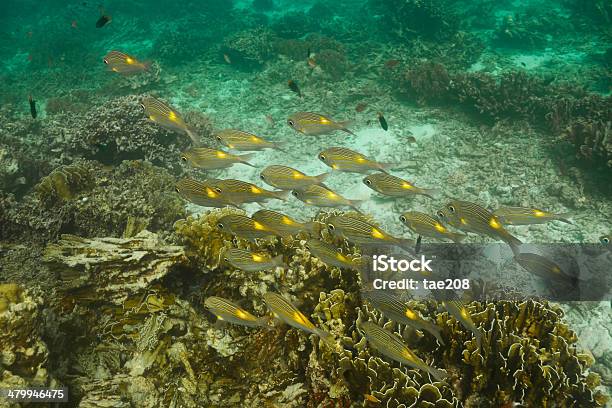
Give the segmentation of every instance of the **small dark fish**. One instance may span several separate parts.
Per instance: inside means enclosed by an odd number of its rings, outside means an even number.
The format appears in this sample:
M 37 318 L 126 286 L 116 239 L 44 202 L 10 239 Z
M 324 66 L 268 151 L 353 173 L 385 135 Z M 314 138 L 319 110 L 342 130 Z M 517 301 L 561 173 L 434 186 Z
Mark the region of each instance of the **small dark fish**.
M 310 57 L 311 53 L 311 49 L 310 46 L 307 50 L 307 61 Z
M 96 28 L 101 28 L 103 27 L 112 21 L 112 17 L 109 15 L 101 15 L 99 19 L 97 20 L 96 24 Z
M 520 62 L 520 64 L 524 67 L 528 66 L 523 62 Z
M 383 130 L 387 131 L 388 130 L 388 126 L 387 122 L 382 113 L 383 112 L 378 112 L 378 119 L 381 126 Z
M 391 59 L 387 61 L 386 61 L 384 65 L 384 67 L 388 69 L 392 69 L 399 65 L 400 61 L 396 59 Z
M 30 111 L 31 115 L 35 120 L 37 116 L 36 102 L 32 97 L 32 95 L 29 95 L 29 99 Z
M 288 83 L 289 88 L 294 92 L 301 98 L 302 96 L 302 94 L 296 82 L 292 80 L 289 80 Z
M 369 104 L 362 102 L 357 105 L 355 109 L 357 113 L 358 112 L 363 112 Z
M 406 138 L 406 142 L 412 144 L 417 142 L 415 137 L 413 136 L 407 136 Z
M 420 234 L 417 238 L 415 246 L 415 253 L 418 254 L 420 253 L 421 247 L 422 237 Z

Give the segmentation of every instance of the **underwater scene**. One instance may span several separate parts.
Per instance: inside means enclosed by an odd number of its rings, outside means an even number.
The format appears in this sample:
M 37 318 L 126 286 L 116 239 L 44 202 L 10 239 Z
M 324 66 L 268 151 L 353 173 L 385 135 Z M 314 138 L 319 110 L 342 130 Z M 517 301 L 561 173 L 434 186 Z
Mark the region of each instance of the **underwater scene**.
M 172 407 L 343 408 L 415 408 L 612 407 L 612 0 L 107 0 L 1 0 L 0 5 L 0 408 L 26 407 L 137 408 Z

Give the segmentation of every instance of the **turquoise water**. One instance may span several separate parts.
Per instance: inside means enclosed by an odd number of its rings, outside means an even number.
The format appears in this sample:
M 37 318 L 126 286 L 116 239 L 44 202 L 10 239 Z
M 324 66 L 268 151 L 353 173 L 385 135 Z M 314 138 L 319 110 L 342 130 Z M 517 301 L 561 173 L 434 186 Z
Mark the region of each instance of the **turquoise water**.
M 72 406 L 400 406 L 414 402 L 411 391 L 388 391 L 399 381 L 425 392 L 416 406 L 426 406 L 429 381 L 366 343 L 355 322 L 369 319 L 398 333 L 429 364 L 447 369 L 456 383 L 436 386 L 452 406 L 496 406 L 516 402 L 529 406 L 599 406 L 605 403 L 555 383 L 547 398 L 508 390 L 502 379 L 465 380 L 479 369 L 452 359 L 473 346 L 466 338 L 446 350 L 409 334 L 363 304 L 356 275 L 306 256 L 306 234 L 264 244 L 228 237 L 222 244 L 284 257 L 276 270 L 248 275 L 220 260 L 215 232 L 179 222 L 189 216 L 216 223 L 217 215 L 237 206 L 249 216 L 263 208 L 284 213 L 299 221 L 325 220 L 327 210 L 358 211 L 381 230 L 405 240 L 420 236 L 399 219 L 408 210 L 436 216 L 471 245 L 511 241 L 497 232 L 474 231 L 439 215 L 455 201 L 473 202 L 490 213 L 506 206 L 544 210 L 570 219 L 530 225 L 504 225 L 512 236 L 526 244 L 604 244 L 611 234 L 612 194 L 612 3 L 608 1 L 373 0 L 303 1 L 262 0 L 140 1 L 4 1 L 0 8 L 0 284 L 18 284 L 26 293 L 22 299 L 0 289 L 0 312 L 9 333 L 22 318 L 32 334 L 1 338 L 6 355 L 20 355 L 17 345 L 44 344 L 36 358 L 4 359 L 0 386 L 69 386 Z M 175 246 L 185 253 L 163 264 L 163 273 L 150 265 L 137 270 L 134 286 L 128 277 L 136 268 L 125 259 L 101 267 L 109 280 L 92 273 L 69 285 L 68 271 L 89 270 L 91 253 L 114 253 L 96 240 L 79 261 L 67 259 L 81 249 L 64 250 L 61 262 L 49 255 L 65 233 L 88 239 L 131 239 L 143 229 L 157 235 L 148 243 L 117 244 L 130 248 Z M 609 394 L 612 365 L 610 294 L 600 301 L 563 305 L 565 323 L 577 333 L 576 353 L 594 357 L 590 368 L 583 362 L 577 377 L 596 384 L 589 371 L 602 377 L 600 390 Z M 333 333 L 344 351 L 327 351 L 312 332 L 276 323 L 272 331 L 218 323 L 204 302 L 210 296 L 227 297 L 257 316 L 270 315 L 262 298 L 270 290 L 286 294 L 315 325 Z M 235 179 L 276 191 L 261 172 L 269 165 L 289 166 L 309 176 L 324 175 L 325 204 L 291 191 L 261 204 L 228 193 L 218 180 Z M 539 277 L 520 270 L 495 276 L 497 286 L 525 291 L 542 283 Z M 224 129 L 238 129 L 271 143 L 274 148 L 236 148 L 236 142 L 217 139 Z M 400 198 L 371 187 L 363 177 L 383 170 L 402 180 Z M 346 235 L 335 241 L 325 229 L 311 233 L 350 254 L 366 252 Z M 199 165 L 189 154 L 196 147 L 210 147 L 223 168 L 213 168 L 210 155 Z M 423 304 L 414 307 L 432 323 L 446 312 Z M 576 405 L 560 404 L 555 393 L 565 392 L 582 401 Z M 335 146 L 353 150 L 350 157 L 325 158 Z M 473 304 L 476 322 L 484 328 L 487 314 Z M 181 182 L 189 178 L 202 189 L 190 194 Z M 149 312 L 124 312 L 144 301 Z M 537 337 L 527 328 L 519 333 L 533 343 Z M 85 384 L 98 380 L 104 397 Z M 168 301 L 162 306 L 146 303 L 151 296 Z M 590 285 L 611 288 L 606 278 Z M 449 323 L 445 338 L 460 330 Z M 362 376 L 358 360 L 371 364 Z M 487 358 L 488 370 L 502 370 Z M 16 310 L 38 310 L 24 317 Z M 228 155 L 243 155 L 234 165 Z M 513 258 L 510 246 L 500 251 Z M 299 112 L 318 114 L 306 119 Z

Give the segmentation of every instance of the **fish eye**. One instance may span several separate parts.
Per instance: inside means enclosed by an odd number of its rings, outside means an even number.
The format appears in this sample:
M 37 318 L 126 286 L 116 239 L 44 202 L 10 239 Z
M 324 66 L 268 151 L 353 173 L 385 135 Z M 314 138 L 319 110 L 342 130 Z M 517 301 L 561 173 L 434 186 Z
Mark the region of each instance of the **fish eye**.
M 325 155 L 321 154 L 320 156 L 319 154 L 319 159 L 323 161 L 327 160 L 326 159 Z
M 371 185 L 372 183 L 372 181 L 368 179 L 365 179 L 364 182 L 366 185 Z
M 222 190 L 220 188 L 216 187 L 213 189 L 219 194 L 223 193 L 222 192 Z
M 401 217 L 400 215 L 400 221 L 405 223 L 407 221 L 406 217 L 402 215 Z
M 220 136 L 216 136 L 216 138 L 219 142 L 220 141 L 222 140 Z
M 298 191 L 294 191 L 296 190 L 292 191 L 292 195 L 296 197 L 298 197 L 299 194 Z
M 107 58 L 103 59 L 103 61 L 106 65 L 107 64 L 109 63 L 107 59 L 105 59 Z
M 455 213 L 456 211 L 455 207 L 453 205 L 449 205 L 448 208 L 451 213 Z
M 305 248 L 310 251 L 310 247 L 307 245 L 305 245 Z
M 180 193 L 180 191 L 178 187 L 175 187 L 175 191 L 178 193 Z
M 333 224 L 329 224 L 327 225 L 328 229 L 328 230 L 333 231 L 335 230 L 335 226 Z
M 186 156 L 182 156 L 181 159 L 182 161 L 187 162 L 187 157 Z
M 436 214 L 437 216 L 441 218 L 445 218 L 445 215 L 443 211 L 438 211 Z
M 229 263 L 229 259 L 226 257 L 223 258 L 225 262 Z
M 260 179 L 265 181 L 265 176 L 262 174 L 260 174 Z
M 610 243 L 610 239 L 607 237 L 602 237 L 601 240 L 601 242 L 605 244 L 609 244 Z
M 140 106 L 143 111 L 147 109 L 146 108 L 144 104 L 142 103 L 141 102 Z
M 288 120 L 288 124 L 292 127 L 294 127 L 295 124 L 293 120 Z
M 222 223 L 218 223 L 217 226 L 219 229 L 224 229 L 224 225 Z

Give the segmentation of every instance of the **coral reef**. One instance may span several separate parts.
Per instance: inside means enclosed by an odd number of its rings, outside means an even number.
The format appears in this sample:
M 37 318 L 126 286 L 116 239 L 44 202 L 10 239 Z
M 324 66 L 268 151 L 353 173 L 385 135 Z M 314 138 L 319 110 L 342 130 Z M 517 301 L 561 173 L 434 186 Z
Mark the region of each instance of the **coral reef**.
M 270 26 L 276 35 L 282 38 L 293 39 L 297 39 L 304 36 L 304 35 L 318 31 L 319 25 L 317 19 L 311 15 L 302 11 L 298 11 L 294 12 L 283 14 L 273 21 Z
M 275 39 L 274 33 L 269 29 L 261 27 L 241 31 L 232 35 L 224 40 L 221 50 L 224 54 L 228 55 L 233 65 L 246 69 L 255 69 L 259 68 L 267 61 L 273 57 L 273 50 Z
M 346 56 L 342 53 L 331 49 L 324 49 L 316 54 L 314 58 L 317 64 L 332 80 L 337 81 L 343 79 L 348 70 L 349 66 Z

